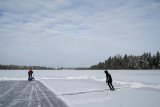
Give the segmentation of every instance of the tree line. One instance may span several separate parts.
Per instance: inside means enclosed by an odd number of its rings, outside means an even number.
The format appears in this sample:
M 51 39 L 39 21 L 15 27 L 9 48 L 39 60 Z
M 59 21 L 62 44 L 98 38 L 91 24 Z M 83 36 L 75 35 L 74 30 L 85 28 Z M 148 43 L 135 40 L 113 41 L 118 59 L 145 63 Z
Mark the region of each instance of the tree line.
M 144 53 L 141 55 L 140 56 L 130 55 L 125 54 L 124 56 L 120 55 L 119 54 L 112 57 L 111 56 L 106 60 L 104 62 L 100 62 L 96 65 L 93 65 L 89 68 L 92 69 L 160 69 L 160 52 L 159 54 L 158 50 L 156 54 L 151 54 L 150 52 L 146 53 Z
M 43 66 L 29 66 L 15 65 L 4 65 L 0 64 L 0 70 L 27 70 L 31 68 L 37 70 L 54 70 L 54 68 L 47 67 Z

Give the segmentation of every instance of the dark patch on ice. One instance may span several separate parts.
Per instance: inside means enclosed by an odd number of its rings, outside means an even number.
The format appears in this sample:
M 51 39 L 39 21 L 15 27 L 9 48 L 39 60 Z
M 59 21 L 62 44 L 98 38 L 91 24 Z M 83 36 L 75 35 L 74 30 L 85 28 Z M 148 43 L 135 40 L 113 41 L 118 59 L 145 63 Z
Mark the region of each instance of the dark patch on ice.
M 69 107 L 59 98 L 51 91 L 39 81 L 34 81 L 30 82 L 26 81 L 0 81 L 0 107 Z

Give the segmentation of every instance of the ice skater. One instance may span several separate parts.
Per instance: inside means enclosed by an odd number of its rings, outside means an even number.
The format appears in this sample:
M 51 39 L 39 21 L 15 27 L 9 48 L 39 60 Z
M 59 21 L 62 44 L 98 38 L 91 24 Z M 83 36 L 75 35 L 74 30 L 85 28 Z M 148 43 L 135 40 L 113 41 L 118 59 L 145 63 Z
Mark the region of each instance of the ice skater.
M 104 71 L 104 72 L 106 75 L 106 84 L 107 82 L 110 89 L 111 90 L 115 90 L 112 84 L 112 77 L 110 73 L 109 74 L 107 70 Z

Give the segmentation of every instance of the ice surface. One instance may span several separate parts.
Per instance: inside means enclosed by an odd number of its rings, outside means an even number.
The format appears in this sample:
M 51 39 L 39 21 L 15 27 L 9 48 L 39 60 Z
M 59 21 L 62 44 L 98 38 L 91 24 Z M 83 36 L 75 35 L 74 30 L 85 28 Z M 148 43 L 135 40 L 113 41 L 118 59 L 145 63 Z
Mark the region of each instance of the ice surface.
M 7 80 L 9 81 L 0 81 L 0 107 L 69 107 L 60 99 L 51 91 L 47 88 L 39 81 L 35 81 L 29 82 L 26 80 L 11 80 L 13 81 Z
M 61 97 L 65 102 L 72 107 L 107 107 L 105 106 L 112 107 L 159 107 L 160 105 L 159 98 L 160 100 L 160 70 L 137 70 L 139 71 L 133 70 L 110 70 L 108 71 L 112 74 L 113 80 L 113 85 L 115 86 L 116 90 L 117 91 L 110 91 L 108 86 L 106 85 L 105 80 L 105 75 L 103 71 L 104 70 L 93 70 L 95 71 L 89 70 L 56 70 L 52 71 L 48 70 L 41 70 L 39 71 L 38 70 L 34 71 L 35 80 L 39 80 L 42 82 L 49 88 L 54 92 L 55 92 L 57 96 Z M 0 79 L 1 81 L 8 80 L 23 80 L 27 79 L 27 71 L 0 71 L 1 72 Z

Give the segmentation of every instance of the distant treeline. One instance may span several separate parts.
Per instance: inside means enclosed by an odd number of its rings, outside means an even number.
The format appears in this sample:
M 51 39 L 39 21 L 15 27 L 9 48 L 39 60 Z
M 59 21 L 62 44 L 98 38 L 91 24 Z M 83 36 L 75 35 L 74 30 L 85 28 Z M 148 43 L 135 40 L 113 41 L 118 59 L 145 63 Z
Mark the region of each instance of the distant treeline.
M 158 51 L 157 53 L 152 55 L 150 52 L 148 53 L 144 53 L 143 55 L 137 56 L 131 55 L 127 55 L 127 54 L 123 56 L 119 55 L 116 55 L 112 57 L 110 57 L 106 60 L 104 62 L 100 62 L 96 65 L 91 66 L 90 69 L 160 69 L 160 54 Z
M 54 70 L 54 68 L 47 67 L 39 66 L 29 66 L 15 65 L 1 65 L 0 63 L 0 70 L 27 70 L 31 68 L 35 70 Z
M 18 65 L 4 65 L 0 64 L 0 70 L 29 70 L 31 68 L 34 70 L 88 70 L 91 68 L 87 67 L 89 68 L 83 67 L 69 68 L 62 67 L 56 68 L 55 68 L 40 66 L 32 66 Z

